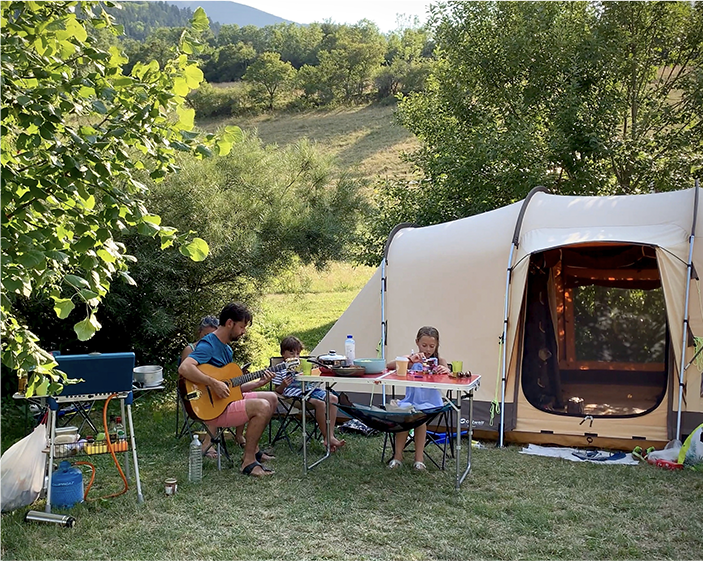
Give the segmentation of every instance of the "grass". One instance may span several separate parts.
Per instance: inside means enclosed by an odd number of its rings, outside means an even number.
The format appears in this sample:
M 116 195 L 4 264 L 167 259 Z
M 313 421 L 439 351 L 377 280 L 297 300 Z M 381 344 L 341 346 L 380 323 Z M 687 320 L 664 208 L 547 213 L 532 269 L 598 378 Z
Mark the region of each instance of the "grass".
M 224 125 L 237 125 L 246 130 L 256 130 L 264 143 L 282 146 L 307 138 L 316 142 L 323 151 L 336 156 L 339 167 L 353 174 L 371 179 L 380 178 L 415 178 L 415 173 L 411 165 L 402 159 L 402 154 L 418 149 L 419 143 L 413 135 L 393 120 L 394 105 L 371 104 L 352 108 L 347 107 L 330 110 L 315 110 L 299 113 L 276 113 L 203 122 L 199 125 L 206 130 L 213 130 Z
M 174 439 L 173 394 L 138 400 L 134 406 L 144 504 L 137 504 L 134 487 L 120 497 L 79 504 L 68 512 L 78 519 L 75 529 L 23 523 L 24 509 L 2 517 L 2 559 L 338 559 L 342 560 L 495 559 L 691 559 L 703 552 L 703 525 L 700 515 L 703 481 L 698 472 L 670 472 L 649 466 L 608 466 L 521 455 L 518 447 L 474 449 L 474 469 L 458 493 L 453 488 L 453 461 L 445 473 L 432 468 L 423 473 L 411 471 L 408 460 L 400 470 L 389 471 L 380 460 L 383 437 L 346 436 L 347 446 L 305 476 L 300 453 L 281 442 L 276 446 L 275 475 L 266 479 L 247 478 L 228 468 L 218 472 L 213 460 L 206 460 L 203 483 L 187 483 L 187 439 Z M 107 456 L 89 457 L 101 464 L 92 497 L 119 490 L 121 481 Z M 164 496 L 164 481 L 169 476 L 179 480 L 178 493 L 173 497 Z M 311 453 L 321 454 L 322 446 L 314 442 Z
M 271 289 L 272 293 L 266 296 L 255 316 L 251 336 L 256 339 L 258 352 L 253 361 L 255 367 L 262 368 L 268 365 L 268 357 L 280 355 L 279 346 L 280 340 L 289 335 L 295 335 L 303 342 L 307 351 L 311 351 L 328 331 L 348 306 L 375 271 L 373 267 L 357 266 L 339 262 L 330 264 L 326 269 L 319 271 L 312 267 L 302 267 L 295 274 L 281 277 Z
M 646 465 L 626 466 L 579 463 L 519 454 L 519 447 L 496 448 L 493 444 L 474 451 L 472 472 L 457 493 L 454 488 L 454 462 L 450 460 L 445 473 L 430 466 L 427 472 L 413 472 L 408 452 L 402 469 L 389 471 L 381 461 L 382 437 L 345 436 L 348 445 L 306 475 L 297 443 L 292 450 L 282 441 L 275 446 L 275 475 L 265 479 L 248 478 L 238 474 L 240 451 L 234 450 L 236 468 L 217 471 L 214 460 L 205 460 L 205 479 L 197 485 L 187 482 L 188 441 L 174 438 L 176 424 L 173 379 L 169 377 L 167 392 L 147 394 L 133 405 L 144 504 L 139 505 L 133 479 L 127 493 L 116 498 L 98 499 L 121 489 L 122 482 L 109 456 L 83 456 L 78 459 L 94 462 L 99 470 L 88 501 L 67 511 L 78 520 L 75 529 L 23 522 L 27 509 L 43 510 L 43 501 L 2 516 L 0 558 L 7 560 L 54 559 L 189 559 L 304 560 L 581 559 L 699 559 L 703 548 L 703 521 L 699 515 L 703 497 L 703 479 L 699 472 L 673 472 Z M 305 268 L 293 279 L 283 279 L 266 298 L 255 322 L 260 339 L 273 342 L 279 334 L 297 333 L 311 349 L 374 271 L 336 264 L 321 273 Z M 21 437 L 22 423 L 13 403 L 3 402 L 3 445 L 7 445 Z M 171 498 L 164 494 L 164 479 L 176 476 L 179 492 Z M 315 441 L 310 448 L 311 457 L 319 457 L 324 449 Z M 269 349 L 261 355 L 278 354 Z

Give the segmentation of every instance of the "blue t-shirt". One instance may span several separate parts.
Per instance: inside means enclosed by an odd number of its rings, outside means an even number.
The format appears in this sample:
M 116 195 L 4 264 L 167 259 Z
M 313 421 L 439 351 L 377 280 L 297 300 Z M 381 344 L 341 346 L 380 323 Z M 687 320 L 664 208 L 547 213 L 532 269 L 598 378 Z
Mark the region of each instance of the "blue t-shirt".
M 222 367 L 231 362 L 233 357 L 233 352 L 230 346 L 221 342 L 214 332 L 206 335 L 198 342 L 194 351 L 188 356 L 193 358 L 199 364 L 210 364 L 216 367 Z

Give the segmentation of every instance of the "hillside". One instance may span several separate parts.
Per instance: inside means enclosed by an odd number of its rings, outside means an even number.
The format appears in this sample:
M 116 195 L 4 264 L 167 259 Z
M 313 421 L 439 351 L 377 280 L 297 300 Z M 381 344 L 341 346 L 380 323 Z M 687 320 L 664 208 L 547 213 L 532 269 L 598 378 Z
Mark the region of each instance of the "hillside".
M 228 25 L 235 24 L 241 27 L 248 25 L 253 25 L 257 27 L 264 27 L 268 25 L 274 25 L 282 23 L 293 23 L 288 20 L 249 6 L 227 0 L 215 1 L 211 0 L 201 1 L 167 0 L 167 3 L 174 5 L 182 9 L 187 8 L 194 12 L 199 7 L 203 8 L 211 22 L 216 22 L 222 25 Z
M 226 125 L 235 124 L 246 130 L 257 130 L 260 138 L 267 144 L 283 146 L 306 137 L 317 142 L 325 152 L 334 154 L 338 160 L 340 168 L 356 175 L 371 179 L 400 177 L 409 178 L 414 176 L 412 166 L 401 158 L 403 153 L 415 150 L 420 146 L 418 140 L 393 120 L 394 106 L 381 106 L 373 104 L 364 106 L 311 111 L 303 113 L 264 114 L 248 118 L 237 118 L 201 123 L 201 127 L 210 130 Z

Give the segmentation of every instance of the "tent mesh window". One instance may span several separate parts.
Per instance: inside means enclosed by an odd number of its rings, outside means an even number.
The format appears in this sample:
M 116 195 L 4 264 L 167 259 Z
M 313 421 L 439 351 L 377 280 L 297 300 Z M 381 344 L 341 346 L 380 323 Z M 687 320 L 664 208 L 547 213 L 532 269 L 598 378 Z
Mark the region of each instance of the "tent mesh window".
M 551 413 L 578 416 L 632 417 L 648 413 L 661 403 L 667 388 L 668 336 L 664 298 L 654 248 L 619 244 L 563 247 L 531 255 L 525 300 L 522 372 L 522 388 L 526 398 L 534 407 Z

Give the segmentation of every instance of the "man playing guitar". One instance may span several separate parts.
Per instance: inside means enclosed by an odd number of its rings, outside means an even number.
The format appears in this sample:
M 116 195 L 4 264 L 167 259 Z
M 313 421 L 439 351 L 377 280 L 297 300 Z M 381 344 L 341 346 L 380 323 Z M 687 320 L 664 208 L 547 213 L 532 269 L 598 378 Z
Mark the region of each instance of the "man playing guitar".
M 232 362 L 233 352 L 229 344 L 243 336 L 252 320 L 251 312 L 241 303 L 230 303 L 221 311 L 218 328 L 201 339 L 192 353 L 184 359 L 178 370 L 179 375 L 200 387 L 215 400 L 227 399 L 230 395 L 230 386 L 225 382 L 210 376 L 200 369 L 200 365 L 209 365 L 219 368 L 225 367 Z M 241 473 L 259 477 L 273 474 L 273 470 L 263 466 L 260 462 L 272 458 L 257 449 L 259 440 L 277 407 L 278 401 L 275 392 L 259 391 L 250 391 L 267 383 L 273 378 L 274 374 L 266 371 L 260 379 L 247 382 L 240 386 L 244 398 L 229 403 L 220 415 L 212 419 L 203 420 L 210 427 L 234 427 L 248 423 Z

